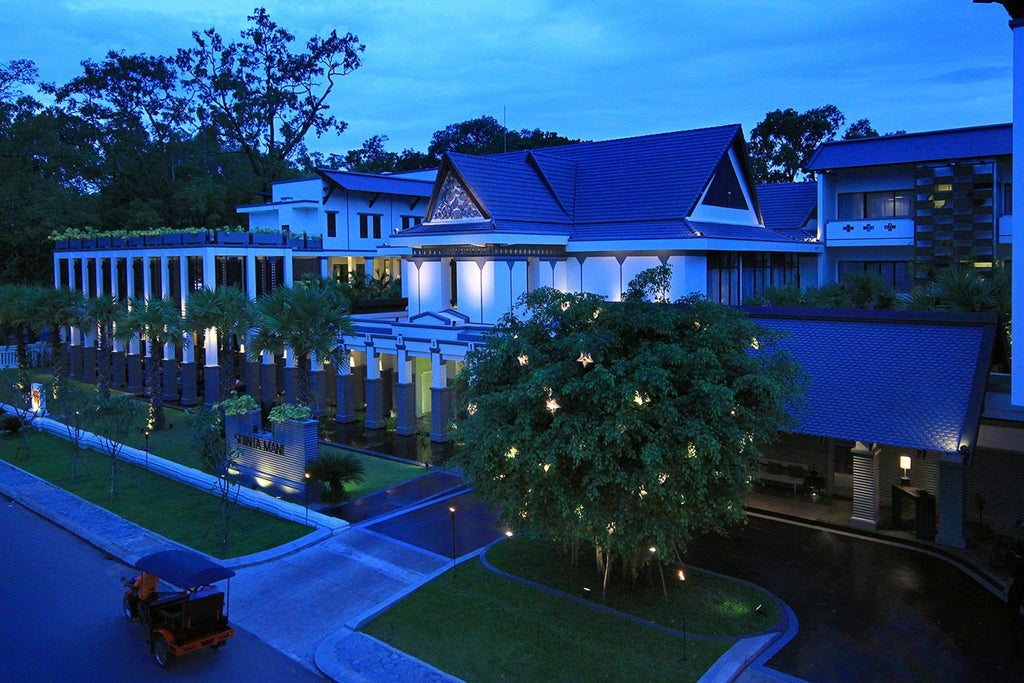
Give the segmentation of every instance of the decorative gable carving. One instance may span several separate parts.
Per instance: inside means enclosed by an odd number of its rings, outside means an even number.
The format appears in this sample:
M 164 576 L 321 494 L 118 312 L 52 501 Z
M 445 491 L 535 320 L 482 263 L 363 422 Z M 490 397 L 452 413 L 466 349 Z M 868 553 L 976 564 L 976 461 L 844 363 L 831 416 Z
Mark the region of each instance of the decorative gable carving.
M 481 219 L 485 217 L 470 197 L 465 188 L 453 173 L 448 173 L 439 192 L 437 202 L 430 220 L 452 220 Z

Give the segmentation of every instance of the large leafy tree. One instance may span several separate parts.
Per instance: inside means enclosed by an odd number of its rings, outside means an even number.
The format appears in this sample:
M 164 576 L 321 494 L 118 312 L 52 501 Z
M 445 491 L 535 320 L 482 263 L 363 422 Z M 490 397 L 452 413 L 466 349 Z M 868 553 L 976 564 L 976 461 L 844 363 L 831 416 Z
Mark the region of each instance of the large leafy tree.
M 579 139 L 570 139 L 553 132 L 525 129 L 517 131 L 508 129 L 491 116 L 483 116 L 478 118 L 452 124 L 434 133 L 427 152 L 429 156 L 439 159 L 447 152 L 454 152 L 470 154 L 489 154 L 562 145 L 579 142 Z
M 279 287 L 257 300 L 256 330 L 246 351 L 255 359 L 265 351 L 279 354 L 287 350 L 295 354 L 297 369 L 297 398 L 299 403 L 311 407 L 314 399 L 311 384 L 311 359 L 314 354 L 321 361 L 329 359 L 338 363 L 337 351 L 344 333 L 351 333 L 351 323 L 348 315 L 349 305 L 341 291 L 340 285 L 332 279 L 307 276 L 290 287 Z
M 773 183 L 792 182 L 804 178 L 803 169 L 818 146 L 836 138 L 846 120 L 845 116 L 836 106 L 829 104 L 799 113 L 794 108 L 778 109 L 767 113 L 764 119 L 750 131 L 748 149 L 756 183 Z M 879 136 L 867 119 L 859 119 L 849 126 L 843 136 L 844 139 Z
M 771 337 L 734 309 L 694 297 L 674 305 L 632 300 L 612 304 L 593 294 L 568 294 L 544 287 L 522 297 L 523 312 L 505 315 L 484 345 L 469 353 L 457 386 L 462 415 L 455 428 L 460 447 L 456 458 L 483 497 L 502 509 L 506 520 L 516 529 L 572 541 L 592 540 L 606 582 L 615 559 L 628 574 L 650 561 L 652 546 L 661 549 L 662 557 L 683 553 L 691 536 L 705 531 L 720 531 L 743 519 L 741 492 L 749 466 L 759 457 L 761 446 L 788 424 L 791 404 L 798 399 L 801 373 L 789 356 L 773 350 Z M 657 277 L 632 291 L 657 290 Z
M 264 192 L 269 193 L 271 183 L 284 176 L 290 161 L 305 155 L 304 140 L 308 134 L 342 133 L 348 124 L 328 114 L 327 98 L 333 92 L 339 78 L 359 68 L 365 46 L 351 33 L 340 36 L 333 29 L 326 37 L 316 36 L 307 39 L 303 52 L 293 52 L 291 46 L 295 37 L 272 20 L 265 8 L 258 8 L 248 18 L 249 24 L 237 42 L 227 42 L 215 28 L 193 33 L 194 48 L 179 50 L 176 61 L 184 76 L 183 85 L 195 100 L 199 120 L 216 133 L 224 146 L 243 155 Z

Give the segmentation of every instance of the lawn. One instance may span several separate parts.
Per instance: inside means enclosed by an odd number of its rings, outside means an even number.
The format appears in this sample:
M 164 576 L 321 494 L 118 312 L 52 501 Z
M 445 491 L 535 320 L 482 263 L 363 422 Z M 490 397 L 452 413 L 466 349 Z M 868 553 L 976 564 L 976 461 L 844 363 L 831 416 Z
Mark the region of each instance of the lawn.
M 678 630 L 686 630 L 690 635 L 684 639 L 522 584 L 487 570 L 479 560 L 473 560 L 425 585 L 367 626 L 364 631 L 468 681 L 580 681 L 697 680 L 732 645 L 734 637 L 765 631 L 776 623 L 780 612 L 768 594 L 746 584 L 689 568 L 684 583 L 675 578 L 674 568 L 665 567 L 668 598 L 662 592 L 660 576 L 655 569 L 632 582 L 612 584 L 606 605 Z M 568 553 L 555 543 L 518 537 L 491 547 L 486 558 L 503 571 L 577 595 L 587 586 L 594 601 L 600 603 L 600 580 L 589 554 L 580 552 L 580 567 L 572 567 Z
M 141 526 L 188 546 L 220 558 L 241 556 L 269 549 L 294 540 L 310 532 L 307 527 L 238 505 L 233 507 L 230 520 L 230 547 L 225 550 L 221 547 L 222 528 L 218 497 L 170 480 L 124 462 L 119 462 L 116 495 L 110 493 L 111 460 L 107 455 L 85 450 L 78 452 L 77 477 L 72 477 L 72 449 L 69 442 L 51 435 L 33 431 L 28 434 L 28 454 L 21 449 L 23 435 L 0 437 L 0 458 Z
M 470 561 L 425 585 L 364 628 L 367 633 L 466 681 L 542 682 L 641 681 L 697 681 L 729 647 L 732 642 L 685 640 L 557 597 L 490 572 L 477 560 Z

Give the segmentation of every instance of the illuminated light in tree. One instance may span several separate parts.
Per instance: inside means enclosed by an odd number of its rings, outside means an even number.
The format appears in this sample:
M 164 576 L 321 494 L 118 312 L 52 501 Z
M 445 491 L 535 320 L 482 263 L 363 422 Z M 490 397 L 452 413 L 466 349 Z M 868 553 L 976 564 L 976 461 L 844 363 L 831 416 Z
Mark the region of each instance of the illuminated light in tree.
M 647 495 L 647 491 L 643 485 L 641 485 L 639 489 L 638 494 L 641 499 L 645 497 Z
M 646 395 L 642 395 L 639 391 L 636 391 L 633 399 L 636 404 L 641 406 L 649 402 L 650 398 Z
M 689 442 L 687 449 L 687 454 L 688 458 L 694 458 L 697 456 L 697 452 L 695 444 Z
M 561 309 L 563 312 L 568 310 L 570 306 L 570 302 L 568 301 L 563 301 L 561 305 Z
M 551 467 L 550 463 L 545 463 L 542 467 L 542 468 L 545 473 L 549 471 Z
M 582 519 L 584 514 L 584 507 L 581 505 L 576 507 L 574 511 L 578 518 Z
M 701 325 L 702 326 L 700 321 L 694 321 L 694 327 L 697 329 L 701 329 Z
M 577 358 L 577 362 L 581 363 L 585 369 L 589 364 L 594 364 L 591 354 L 588 352 L 581 352 L 579 357 Z
M 592 320 L 597 320 L 600 314 L 600 309 L 595 309 L 594 313 L 592 315 Z
M 751 347 L 755 350 L 759 350 L 760 346 L 760 344 L 759 340 L 755 337 L 751 339 Z
M 669 476 L 667 473 L 661 472 L 658 476 L 658 480 L 659 484 L 663 485 L 668 480 Z
M 616 526 L 614 522 L 611 522 L 607 525 L 606 530 L 607 528 L 607 533 L 610 535 L 614 534 Z
M 509 459 L 514 459 L 518 452 L 517 448 L 513 446 L 505 453 L 505 457 Z
M 526 366 L 529 361 L 528 355 L 524 353 L 518 356 L 517 359 L 521 367 L 522 366 Z
M 476 414 L 478 407 L 476 403 L 471 403 L 467 405 L 467 413 L 471 416 Z
M 547 410 L 553 414 L 558 411 L 561 407 L 553 397 L 549 397 L 546 401 L 545 405 Z

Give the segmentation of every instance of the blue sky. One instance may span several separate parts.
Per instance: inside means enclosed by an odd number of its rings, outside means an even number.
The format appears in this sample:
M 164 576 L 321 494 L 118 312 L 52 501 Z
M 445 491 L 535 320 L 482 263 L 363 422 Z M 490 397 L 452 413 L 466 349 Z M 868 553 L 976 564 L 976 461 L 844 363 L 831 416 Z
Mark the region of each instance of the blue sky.
M 852 121 L 867 117 L 881 133 L 902 129 L 908 132 L 1007 122 L 1011 115 L 1011 35 L 1003 7 L 964 0 L 776 0 L 663 0 L 624 2 L 569 0 L 496 0 L 435 2 L 407 0 L 264 2 L 272 18 L 301 40 L 333 30 L 354 32 L 366 46 L 362 68 L 341 80 L 331 100 L 332 113 L 350 124 L 342 137 L 307 141 L 314 150 L 343 153 L 375 134 L 389 135 L 388 149 L 426 149 L 433 131 L 455 122 L 490 114 L 513 129 L 538 128 L 577 138 L 597 140 L 740 122 L 746 133 L 772 109 L 791 107 L 800 110 L 833 103 Z M 0 17 L 0 63 L 21 57 L 35 60 L 43 80 L 62 83 L 79 74 L 82 59 L 100 60 L 109 49 L 164 55 L 192 44 L 191 32 L 215 26 L 226 39 L 235 40 L 256 3 L 231 0 L 5 0 Z

